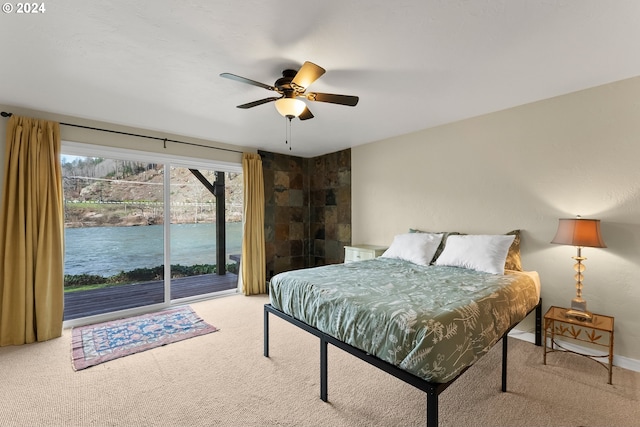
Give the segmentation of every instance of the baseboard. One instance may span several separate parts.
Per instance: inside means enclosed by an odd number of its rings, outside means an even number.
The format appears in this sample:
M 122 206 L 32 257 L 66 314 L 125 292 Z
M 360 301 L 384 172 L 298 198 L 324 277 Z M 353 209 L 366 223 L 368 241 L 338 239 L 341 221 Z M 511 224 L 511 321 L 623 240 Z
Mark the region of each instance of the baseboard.
M 613 365 L 616 366 L 633 371 L 640 372 L 640 360 L 630 358 L 614 354 Z M 562 342 L 562 346 L 569 350 L 591 355 L 597 355 L 597 353 L 592 349 L 574 344 L 574 343 L 563 340 L 557 340 Z M 534 333 L 513 329 L 509 334 L 510 337 L 516 338 L 528 342 L 535 343 L 535 335 Z

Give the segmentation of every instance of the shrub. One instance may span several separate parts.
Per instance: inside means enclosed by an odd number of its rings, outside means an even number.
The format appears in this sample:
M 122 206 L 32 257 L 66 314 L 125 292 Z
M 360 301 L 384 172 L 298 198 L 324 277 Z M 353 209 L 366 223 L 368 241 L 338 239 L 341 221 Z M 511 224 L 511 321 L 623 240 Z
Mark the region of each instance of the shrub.
M 64 288 L 73 288 L 91 285 L 103 284 L 106 283 L 106 279 L 103 277 L 98 275 L 83 274 L 79 275 L 64 275 Z
M 162 280 L 164 279 L 164 266 L 160 265 L 152 268 L 139 268 L 126 272 L 122 271 L 118 274 L 107 277 L 89 274 L 69 275 L 64 275 L 64 287 L 70 289 L 94 285 L 114 285 L 139 282 Z M 179 264 L 171 265 L 172 278 L 174 278 L 217 273 L 216 265 L 210 264 L 197 264 L 189 266 L 184 266 Z M 238 274 L 238 263 L 231 263 L 225 266 L 228 273 Z

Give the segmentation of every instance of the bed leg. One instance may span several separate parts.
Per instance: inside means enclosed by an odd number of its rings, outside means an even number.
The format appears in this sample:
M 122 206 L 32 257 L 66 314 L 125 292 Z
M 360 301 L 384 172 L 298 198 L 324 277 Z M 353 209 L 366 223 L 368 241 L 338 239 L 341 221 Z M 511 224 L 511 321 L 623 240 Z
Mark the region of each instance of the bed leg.
M 264 348 L 263 353 L 265 357 L 269 357 L 269 314 L 267 309 L 265 305 L 264 312 L 264 339 L 263 337 Z
M 502 356 L 502 389 L 501 387 L 502 392 L 506 392 L 507 390 L 507 365 L 508 345 L 507 340 L 508 334 L 503 337 Z
M 438 427 L 438 394 L 434 387 L 427 392 L 427 427 Z
M 535 310 L 535 346 L 542 346 L 542 299 L 540 298 L 538 305 Z
M 327 402 L 328 400 L 328 370 L 327 357 L 328 343 L 325 339 L 321 337 L 320 340 L 320 378 L 320 396 L 322 401 Z

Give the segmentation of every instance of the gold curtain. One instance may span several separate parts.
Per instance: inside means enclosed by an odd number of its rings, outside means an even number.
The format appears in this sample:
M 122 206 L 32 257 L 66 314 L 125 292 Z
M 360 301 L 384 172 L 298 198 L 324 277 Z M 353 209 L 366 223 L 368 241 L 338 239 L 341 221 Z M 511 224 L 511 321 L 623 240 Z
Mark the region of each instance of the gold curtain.
M 266 293 L 266 269 L 264 223 L 264 213 L 265 205 L 262 161 L 259 154 L 243 153 L 243 180 L 244 202 L 244 223 L 241 265 L 242 290 L 245 295 L 260 294 Z
M 7 125 L 2 204 L 0 215 L 0 261 L 4 267 L 0 275 L 0 346 L 17 345 L 59 337 L 62 333 L 64 294 L 64 216 L 63 211 L 59 124 L 43 120 L 12 116 Z

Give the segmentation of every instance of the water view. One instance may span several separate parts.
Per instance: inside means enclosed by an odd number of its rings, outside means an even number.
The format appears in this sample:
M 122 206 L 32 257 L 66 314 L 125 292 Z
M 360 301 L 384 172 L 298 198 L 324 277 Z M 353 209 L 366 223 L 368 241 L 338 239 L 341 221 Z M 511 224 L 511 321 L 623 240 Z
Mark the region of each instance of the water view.
M 164 242 L 162 225 L 144 226 L 98 227 L 70 228 L 65 229 L 65 275 L 91 274 L 100 275 L 105 277 L 140 268 L 150 268 L 164 264 Z M 197 264 L 216 264 L 216 225 L 212 223 L 201 223 L 197 224 L 170 224 L 171 244 L 171 264 L 180 264 L 186 266 Z M 241 254 L 242 222 L 226 223 L 226 255 Z

